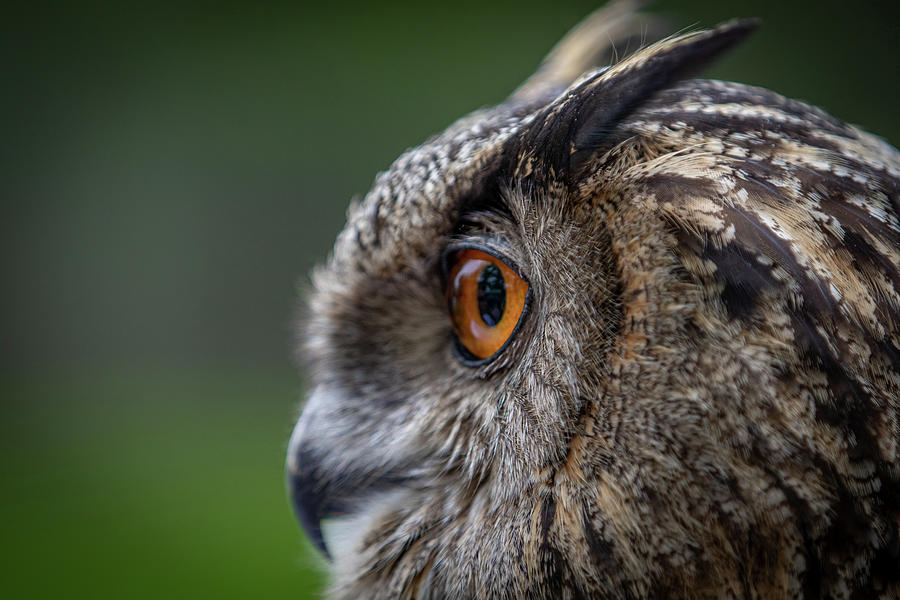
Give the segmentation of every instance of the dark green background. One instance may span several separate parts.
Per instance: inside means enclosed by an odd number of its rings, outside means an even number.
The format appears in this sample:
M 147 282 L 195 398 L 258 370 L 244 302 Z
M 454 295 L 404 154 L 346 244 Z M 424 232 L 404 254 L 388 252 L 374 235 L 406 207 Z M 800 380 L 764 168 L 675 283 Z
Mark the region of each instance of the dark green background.
M 2 291 L 0 512 L 3 516 L 0 595 L 11 598 L 75 597 L 144 598 L 296 598 L 315 595 L 322 585 L 316 562 L 292 517 L 282 482 L 283 450 L 302 395 L 302 382 L 292 363 L 292 323 L 306 271 L 327 254 L 351 195 L 365 192 L 374 174 L 404 150 L 474 108 L 499 101 L 528 75 L 558 38 L 596 5 L 592 1 L 530 2 L 466 2 L 432 7 L 421 3 L 374 4 L 66 3 L 0 8 L 0 167 Z M 708 73 L 712 76 L 759 84 L 810 102 L 898 143 L 900 127 L 896 114 L 900 49 L 897 3 L 743 2 L 656 2 L 652 11 L 670 16 L 673 30 L 739 16 L 761 16 L 764 29 Z

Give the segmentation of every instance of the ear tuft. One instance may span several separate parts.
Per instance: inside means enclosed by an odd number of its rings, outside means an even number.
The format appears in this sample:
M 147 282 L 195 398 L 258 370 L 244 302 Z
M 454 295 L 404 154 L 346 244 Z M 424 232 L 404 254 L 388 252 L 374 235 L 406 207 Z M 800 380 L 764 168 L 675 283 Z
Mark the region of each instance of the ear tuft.
M 517 103 L 559 94 L 585 72 L 593 68 L 615 63 L 648 44 L 661 39 L 670 29 L 662 18 L 638 13 L 644 4 L 645 0 L 613 0 L 586 17 L 561 40 L 545 58 L 537 71 L 511 95 L 510 100 Z
M 511 144 L 506 153 L 513 173 L 523 164 L 545 167 L 540 170 L 563 178 L 580 167 L 595 151 L 616 142 L 614 132 L 619 124 L 658 92 L 698 73 L 714 60 L 743 40 L 758 27 L 758 19 L 740 19 L 724 23 L 712 29 L 670 37 L 637 51 L 612 67 L 587 73 L 542 109 L 530 124 Z
M 654 93 L 699 73 L 720 56 L 742 41 L 759 27 L 759 19 L 736 19 L 721 24 L 712 29 L 670 37 L 640 50 L 596 77 L 584 83 L 578 93 L 584 100 L 579 109 L 579 117 L 591 116 L 573 139 L 575 150 L 589 149 L 593 146 L 620 121 L 651 97 Z

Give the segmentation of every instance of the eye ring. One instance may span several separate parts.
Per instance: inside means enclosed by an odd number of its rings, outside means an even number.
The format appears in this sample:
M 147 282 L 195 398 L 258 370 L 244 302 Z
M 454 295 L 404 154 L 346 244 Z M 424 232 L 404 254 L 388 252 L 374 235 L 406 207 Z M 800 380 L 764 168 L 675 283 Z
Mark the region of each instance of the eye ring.
M 453 351 L 456 358 L 465 366 L 476 367 L 488 364 L 500 356 L 519 331 L 531 304 L 531 286 L 514 263 L 492 248 L 474 244 L 456 244 L 447 248 L 441 257 L 442 277 L 449 315 L 453 329 Z

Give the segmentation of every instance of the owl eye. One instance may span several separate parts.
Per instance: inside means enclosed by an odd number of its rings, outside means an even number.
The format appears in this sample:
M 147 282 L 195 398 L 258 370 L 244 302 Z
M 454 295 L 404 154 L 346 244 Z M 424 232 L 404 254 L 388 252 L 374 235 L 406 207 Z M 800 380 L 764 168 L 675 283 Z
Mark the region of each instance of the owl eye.
M 449 269 L 446 292 L 451 319 L 462 358 L 467 361 L 483 361 L 495 355 L 508 341 L 516 329 L 525 308 L 529 286 L 515 271 L 497 257 L 477 249 L 463 249 L 452 253 L 447 263 Z

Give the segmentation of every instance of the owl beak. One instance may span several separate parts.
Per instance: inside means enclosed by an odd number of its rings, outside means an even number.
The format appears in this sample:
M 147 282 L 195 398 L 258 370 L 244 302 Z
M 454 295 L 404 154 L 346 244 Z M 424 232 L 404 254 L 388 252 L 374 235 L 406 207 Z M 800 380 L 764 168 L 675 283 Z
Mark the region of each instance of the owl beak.
M 353 535 L 343 526 L 349 518 L 366 514 L 366 507 L 378 502 L 384 495 L 403 488 L 408 482 L 410 465 L 419 459 L 416 454 L 407 461 L 395 460 L 403 451 L 396 448 L 389 455 L 382 446 L 365 445 L 373 436 L 359 435 L 358 428 L 351 431 L 340 428 L 334 410 L 340 410 L 341 400 L 334 392 L 320 386 L 311 395 L 291 436 L 286 461 L 286 483 L 296 516 L 310 540 L 325 557 L 330 559 L 339 558 L 343 542 Z
M 286 463 L 286 475 L 288 492 L 291 497 L 296 517 L 310 540 L 325 557 L 331 559 L 322 534 L 321 521 L 328 513 L 328 502 L 326 494 L 326 484 L 320 476 L 321 470 L 314 454 L 303 446 L 304 431 L 309 420 L 301 417 L 296 424 L 290 440 Z

